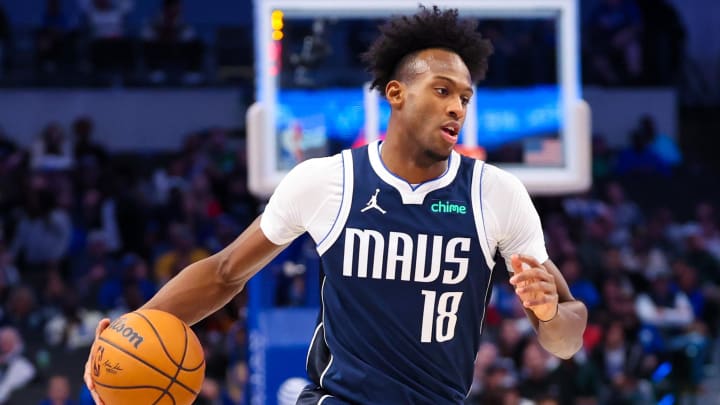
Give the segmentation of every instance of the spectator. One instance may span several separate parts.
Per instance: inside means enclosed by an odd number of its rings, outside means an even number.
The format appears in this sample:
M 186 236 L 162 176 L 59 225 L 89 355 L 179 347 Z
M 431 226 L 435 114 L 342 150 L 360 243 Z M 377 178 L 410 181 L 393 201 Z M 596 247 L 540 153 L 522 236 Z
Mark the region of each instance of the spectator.
M 643 67 L 641 41 L 643 23 L 641 14 L 635 0 L 602 0 L 598 6 L 593 10 L 587 24 L 589 32 L 590 47 L 592 50 L 591 63 L 598 80 L 605 84 L 622 84 L 636 82 L 642 72 Z
M 652 144 L 653 140 L 652 135 L 645 131 L 639 132 L 636 131 L 631 134 L 632 144 L 620 151 L 616 162 L 615 173 L 620 176 L 633 175 L 649 176 L 660 175 L 666 176 L 670 174 L 670 166 L 659 157 L 653 149 Z
M 507 358 L 500 358 L 496 347 L 493 343 L 487 342 L 483 342 L 480 346 L 476 359 L 473 381 L 467 403 L 470 404 L 488 404 L 501 403 L 507 389 L 515 386 L 516 379 L 515 372 L 512 360 Z
M 57 123 L 50 123 L 43 131 L 40 138 L 35 141 L 32 148 L 31 159 L 31 167 L 37 170 L 60 171 L 65 171 L 71 169 L 74 163 L 72 153 L 71 144 L 65 137 L 62 127 Z
M 601 372 L 601 377 L 606 387 L 601 397 L 601 403 L 628 405 L 640 403 L 649 403 L 653 400 L 652 391 L 648 378 L 658 363 L 657 358 L 646 354 L 641 346 L 631 339 L 628 339 L 622 323 L 616 320 L 612 320 L 606 325 L 602 343 L 594 350 L 592 357 Z
M 4 240 L 0 234 L 0 302 L 5 302 L 10 292 L 19 285 L 21 281 L 19 272 L 15 265 L 14 266 L 12 255 L 8 249 Z
M 10 139 L 4 128 L 0 127 L 0 175 L 6 176 L 20 165 L 26 152 L 19 147 L 14 141 Z
M 54 375 L 48 380 L 47 394 L 47 398 L 38 405 L 77 405 L 77 402 L 71 399 L 71 393 L 70 382 L 67 376 L 61 375 Z
M 618 181 L 612 181 L 607 184 L 605 188 L 606 200 L 606 206 L 612 216 L 617 227 L 625 230 L 629 232 L 634 227 L 640 224 L 643 219 L 642 214 L 637 204 L 627 198 L 624 187 Z
M 94 126 L 93 120 L 87 116 L 82 116 L 75 119 L 72 125 L 74 140 L 74 159 L 80 167 L 91 169 L 102 168 L 108 159 L 108 153 L 104 147 L 93 140 Z
M 79 209 L 75 232 L 82 239 L 88 239 L 90 234 L 99 234 L 95 237 L 102 237 L 108 252 L 112 253 L 118 251 L 121 247 L 121 241 L 119 233 L 119 227 L 117 219 L 115 200 L 101 192 L 99 189 L 93 188 L 86 191 L 83 195 Z
M 644 66 L 643 82 L 652 85 L 675 85 L 678 81 L 685 55 L 686 40 L 687 36 L 686 30 L 674 6 L 667 0 L 637 0 L 639 7 L 642 11 L 644 23 L 643 28 L 642 42 Z
M 163 0 L 162 10 L 156 18 L 143 29 L 143 46 L 145 61 L 151 71 L 150 80 L 155 83 L 161 83 L 166 80 L 168 73 L 176 72 L 184 75 L 182 80 L 187 84 L 198 84 L 202 79 L 202 69 L 204 53 L 204 45 L 198 38 L 193 28 L 184 22 L 182 14 L 182 0 Z
M 720 219 L 716 214 L 716 210 L 714 205 L 707 201 L 702 201 L 695 207 L 695 216 L 700 236 L 707 251 L 720 263 Z
M 112 308 L 121 295 L 122 285 L 117 261 L 109 253 L 105 235 L 101 232 L 95 231 L 88 236 L 86 252 L 76 257 L 72 264 L 71 278 L 81 298 L 83 305 L 89 308 L 99 308 L 105 310 Z
M 160 286 L 165 283 L 172 277 L 189 264 L 200 260 L 209 256 L 209 252 L 200 247 L 196 246 L 195 238 L 190 229 L 187 225 L 179 224 L 171 224 L 168 228 L 169 236 L 172 246 L 171 250 L 161 255 L 156 262 L 154 271 L 156 280 Z
M 63 10 L 63 4 L 62 0 L 46 0 L 41 25 L 36 34 L 36 66 L 39 72 L 43 74 L 51 75 L 68 67 L 73 62 L 72 60 L 75 56 L 73 50 L 75 46 L 75 35 L 73 23 L 69 17 Z
M 6 404 L 13 392 L 21 389 L 31 382 L 36 372 L 34 365 L 28 359 L 23 356 L 24 346 L 22 338 L 16 329 L 11 327 L 0 328 L 0 404 Z
M 487 367 L 483 374 L 482 390 L 474 396 L 470 396 L 467 403 L 480 405 L 491 404 L 507 404 L 508 390 L 515 390 L 516 380 L 515 372 L 512 363 L 509 359 L 499 359 Z
M 573 257 L 569 257 L 558 263 L 558 267 L 566 279 L 572 295 L 587 305 L 589 311 L 591 311 L 599 306 L 601 298 L 599 293 L 592 282 L 588 279 L 584 277 L 582 268 L 578 259 Z
M 64 298 L 62 305 L 62 311 L 49 319 L 45 326 L 45 340 L 48 345 L 54 347 L 60 347 L 64 349 L 71 350 L 88 347 L 92 344 L 94 337 L 94 327 L 103 317 L 102 313 L 84 308 L 80 304 L 80 300 L 76 293 L 69 292 Z
M 80 9 L 82 10 L 85 23 L 90 35 L 90 56 L 93 67 L 99 72 L 116 74 L 129 71 L 133 63 L 132 44 L 127 36 L 125 24 L 127 15 L 133 8 L 133 0 L 78 0 Z
M 701 227 L 691 224 L 685 228 L 684 249 L 684 253 L 683 258 L 692 266 L 698 269 L 704 283 L 712 283 L 716 285 L 720 285 L 720 263 L 707 248 L 706 241 L 703 236 Z
M 483 390 L 485 388 L 484 381 L 487 369 L 498 359 L 498 350 L 494 343 L 485 341 L 481 343 L 477 353 L 474 365 L 474 370 L 473 381 L 471 385 L 469 396 L 474 397 L 478 396 Z
M 557 359 L 551 358 L 545 350 L 544 351 L 537 341 L 530 339 L 523 350 L 522 359 L 522 363 L 518 385 L 519 392 L 523 398 L 533 401 L 536 401 L 548 395 L 557 396 L 560 392 L 560 386 L 563 382 L 557 381 L 553 375 L 553 372 L 557 366 Z
M 113 284 L 114 294 L 121 295 L 116 300 L 113 307 L 108 314 L 109 318 L 114 319 L 128 312 L 133 311 L 139 308 L 153 296 L 157 289 L 155 283 L 150 279 L 147 264 L 145 260 L 133 254 L 130 254 L 122 259 L 122 285 L 117 285 Z M 120 292 L 116 289 L 120 287 Z
M 641 342 L 647 351 L 658 354 L 664 358 L 672 361 L 675 371 L 673 376 L 676 383 L 681 385 L 690 384 L 693 389 L 699 384 L 703 374 L 702 368 L 705 360 L 707 340 L 704 336 L 705 331 L 696 323 L 692 305 L 683 291 L 672 290 L 670 273 L 656 273 L 651 279 L 651 288 L 649 292 L 640 294 L 636 299 L 636 309 L 643 326 L 641 333 Z
M 621 322 L 626 330 L 633 330 L 637 329 L 638 325 L 637 315 L 635 307 L 635 293 L 631 283 L 621 275 L 611 275 L 603 279 L 601 286 L 602 286 L 603 305 L 599 309 L 598 313 L 600 317 L 606 320 L 617 320 Z
M 524 349 L 527 343 L 527 336 L 530 331 L 531 326 L 524 323 L 523 318 L 516 319 L 504 319 L 501 321 L 497 345 L 500 357 L 512 359 L 514 365 L 517 370 L 520 370 L 523 364 L 523 357 Z
M 672 138 L 667 134 L 659 131 L 656 123 L 653 117 L 647 114 L 642 116 L 635 131 L 639 137 L 648 140 L 650 150 L 660 159 L 662 163 L 670 167 L 678 167 L 682 162 L 682 154 L 676 140 Z
M 13 290 L 5 303 L 0 320 L 0 326 L 7 326 L 12 327 L 25 337 L 27 345 L 33 350 L 43 343 L 43 337 L 42 330 L 47 319 L 46 310 L 39 304 L 35 290 L 25 285 L 21 285 Z
M 680 292 L 686 295 L 691 305 L 695 319 L 701 319 L 705 320 L 716 319 L 711 316 L 711 312 L 706 310 L 708 306 L 708 295 L 712 295 L 717 296 L 717 290 L 718 286 L 714 283 L 705 283 L 705 288 L 701 285 L 697 269 L 688 264 L 684 259 L 678 258 L 672 263 L 672 269 L 675 282 L 672 287 L 674 292 Z
M 70 217 L 65 210 L 57 207 L 54 193 L 42 184 L 31 185 L 26 198 L 27 202 L 20 216 L 11 245 L 11 251 L 22 270 L 22 276 L 25 281 L 38 288 L 43 285 L 48 271 L 59 268 L 60 264 L 65 258 L 69 245 L 71 229 L 71 222 Z

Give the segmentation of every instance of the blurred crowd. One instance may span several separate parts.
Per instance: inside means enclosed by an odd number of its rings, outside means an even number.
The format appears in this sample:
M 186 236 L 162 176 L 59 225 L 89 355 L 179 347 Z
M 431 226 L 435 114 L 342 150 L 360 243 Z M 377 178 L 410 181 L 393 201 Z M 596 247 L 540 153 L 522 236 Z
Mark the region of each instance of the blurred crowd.
M 185 22 L 182 0 L 162 0 L 152 15 L 132 16 L 143 23 L 129 23 L 129 16 L 134 13 L 134 0 L 46 0 L 38 24 L 31 27 L 17 27 L 0 6 L 0 79 L 4 77 L 5 85 L 128 85 L 148 85 L 249 84 L 253 74 L 253 43 L 252 26 L 240 22 L 251 7 L 250 0 L 239 1 L 236 9 L 227 12 L 237 14 L 238 24 L 222 27 L 197 27 Z M 584 83 L 617 86 L 678 84 L 682 73 L 687 31 L 677 12 L 668 0 L 589 0 L 580 2 L 582 28 L 580 32 Z M 331 84 L 337 86 L 355 84 L 366 79 L 358 57 L 374 38 L 381 19 L 363 19 L 295 18 L 285 22 L 282 52 L 282 81 L 285 86 L 313 87 Z M 515 86 L 557 83 L 556 53 L 559 48 L 554 20 L 549 18 L 521 19 L 481 19 L 480 29 L 493 43 L 496 49 L 485 86 Z
M 104 316 L 114 317 L 136 308 L 151 297 L 161 285 L 190 263 L 208 256 L 228 244 L 257 215 L 259 204 L 247 191 L 244 142 L 234 140 L 226 129 L 213 128 L 187 136 L 181 150 L 164 155 L 114 154 L 93 141 L 93 121 L 88 117 L 79 117 L 69 129 L 51 122 L 29 148 L 20 148 L 0 133 L 0 323 L 8 334 L 0 334 L 0 403 L 4 403 L 11 391 L 39 379 L 46 379 L 60 364 L 53 358 L 78 352 L 80 365 L 94 336 L 94 325 Z M 247 372 L 245 349 L 246 296 L 242 295 L 198 326 L 198 334 L 208 350 L 208 391 L 214 383 L 224 388 L 216 394 L 241 397 Z M 73 369 L 72 382 L 77 385 L 81 370 Z M 3 379 L 17 379 L 9 386 Z M 27 372 L 15 372 L 14 366 Z
M 223 27 L 210 27 L 203 32 L 185 21 L 182 0 L 161 0 L 151 14 L 133 16 L 135 21 L 131 22 L 130 16 L 135 12 L 135 0 L 45 0 L 35 24 L 28 26 L 15 24 L 0 3 L 0 75 L 3 85 L 67 86 L 188 85 L 213 84 L 222 78 L 218 77 L 230 52 L 251 52 L 252 40 L 246 31 L 242 33 L 242 40 L 248 43 L 244 49 L 235 48 L 227 49 L 227 32 Z M 238 2 L 237 15 L 250 5 L 248 0 Z M 210 38 L 214 48 L 212 54 L 208 51 Z M 243 64 L 252 65 L 248 54 Z M 236 29 L 233 34 L 241 34 Z

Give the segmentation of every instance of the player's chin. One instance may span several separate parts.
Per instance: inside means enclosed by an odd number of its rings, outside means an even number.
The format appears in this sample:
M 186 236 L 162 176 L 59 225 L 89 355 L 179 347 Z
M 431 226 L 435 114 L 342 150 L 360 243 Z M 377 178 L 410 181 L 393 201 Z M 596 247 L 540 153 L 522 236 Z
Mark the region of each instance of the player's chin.
M 427 156 L 432 160 L 438 161 L 442 161 L 447 160 L 450 156 L 453 150 L 453 146 L 449 146 L 446 144 L 442 145 L 437 145 L 432 148 L 428 148 L 425 152 Z

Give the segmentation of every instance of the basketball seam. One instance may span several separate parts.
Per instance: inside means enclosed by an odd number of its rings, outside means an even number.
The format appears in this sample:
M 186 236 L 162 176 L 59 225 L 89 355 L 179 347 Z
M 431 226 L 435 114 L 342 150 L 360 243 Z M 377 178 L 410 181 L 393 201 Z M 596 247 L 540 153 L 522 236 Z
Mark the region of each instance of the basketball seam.
M 169 391 L 170 387 L 176 382 L 177 382 L 177 378 L 180 373 L 182 365 L 186 356 L 189 341 L 187 331 L 187 329 L 184 324 L 180 323 L 183 329 L 185 339 L 184 340 L 184 347 L 182 357 L 180 361 L 180 365 L 178 366 L 175 374 L 163 392 L 157 400 L 152 404 L 154 405 L 158 403 L 166 393 L 173 401 L 175 403 L 173 395 Z
M 101 336 L 97 339 L 112 346 L 147 366 L 156 371 L 167 378 L 172 379 L 172 377 L 163 371 L 152 364 L 134 354 L 130 352 L 113 342 Z M 191 388 L 187 386 L 183 383 L 177 380 L 177 384 L 181 386 L 193 394 L 197 396 L 200 392 L 196 392 Z
M 182 369 L 182 371 L 186 371 L 190 372 L 198 370 L 204 363 L 204 358 L 198 366 L 191 368 L 186 368 L 182 367 L 182 363 L 178 364 L 175 361 L 169 353 L 163 342 L 162 338 L 154 326 L 147 317 L 137 311 L 132 313 L 139 316 L 145 320 L 153 331 L 158 339 L 163 350 L 166 355 L 170 360 L 173 365 Z
M 118 386 L 101 383 L 100 382 L 94 381 L 95 384 L 102 387 L 113 389 L 153 389 L 162 391 L 162 388 L 154 386 L 146 386 L 142 385 L 134 386 Z

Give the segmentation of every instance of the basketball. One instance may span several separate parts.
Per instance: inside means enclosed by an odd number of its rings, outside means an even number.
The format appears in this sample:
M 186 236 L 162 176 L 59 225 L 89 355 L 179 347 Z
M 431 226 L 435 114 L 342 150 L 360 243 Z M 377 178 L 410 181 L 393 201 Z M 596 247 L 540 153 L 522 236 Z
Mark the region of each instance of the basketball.
M 144 309 L 122 315 L 116 319 L 100 334 L 93 348 L 91 373 L 97 392 L 106 405 L 146 404 L 173 405 L 192 404 L 199 392 L 205 375 L 205 365 L 203 349 L 197 337 L 187 324 L 178 318 L 164 311 Z

